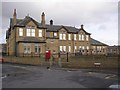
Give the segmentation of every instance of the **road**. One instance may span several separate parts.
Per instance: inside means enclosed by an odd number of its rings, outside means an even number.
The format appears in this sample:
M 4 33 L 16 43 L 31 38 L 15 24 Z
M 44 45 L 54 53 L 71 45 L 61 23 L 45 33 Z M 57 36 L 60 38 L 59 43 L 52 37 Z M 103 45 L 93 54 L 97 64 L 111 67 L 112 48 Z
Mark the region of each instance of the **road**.
M 107 73 L 97 72 L 93 72 L 89 70 L 83 69 L 75 70 L 77 69 L 72 69 L 56 68 L 46 69 L 46 67 L 34 66 L 25 65 L 9 64 L 6 64 L 8 63 L 2 65 L 2 87 L 5 88 L 108 88 L 110 85 L 117 84 L 117 78 L 118 80 L 117 73 Z

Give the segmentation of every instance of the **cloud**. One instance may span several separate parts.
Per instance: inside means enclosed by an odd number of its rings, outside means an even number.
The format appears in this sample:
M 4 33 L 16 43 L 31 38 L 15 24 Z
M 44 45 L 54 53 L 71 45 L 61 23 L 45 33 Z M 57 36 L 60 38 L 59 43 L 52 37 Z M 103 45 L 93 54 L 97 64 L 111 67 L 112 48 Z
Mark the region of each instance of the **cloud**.
M 94 2 L 90 2 L 90 0 L 84 0 L 86 1 L 80 0 L 58 0 L 51 0 L 49 4 L 48 1 L 49 0 L 40 0 L 40 2 L 17 2 L 18 0 L 15 2 L 2 2 L 2 20 L 3 18 L 2 24 L 2 28 L 7 29 L 9 25 L 9 20 L 12 16 L 13 12 L 13 9 L 16 8 L 17 10 L 17 17 L 20 18 L 24 18 L 28 13 L 36 20 L 40 22 L 41 17 L 41 13 L 44 11 L 46 15 L 46 23 L 49 23 L 49 20 L 53 18 L 54 24 L 65 25 L 69 25 L 73 26 L 80 27 L 81 24 L 84 24 L 85 29 L 89 32 L 92 33 L 92 37 L 93 37 L 99 40 L 106 41 L 107 44 L 107 40 L 113 40 L 113 41 L 117 40 L 116 38 L 118 31 L 117 25 L 118 17 L 118 10 L 117 12 L 118 5 L 117 0 L 91 0 Z M 108 37 L 110 38 L 103 38 L 107 35 L 105 34 L 109 34 Z M 116 37 L 111 37 L 111 36 L 115 36 Z M 84 2 L 87 1 L 89 2 Z M 31 1 L 33 0 L 29 0 Z M 105 1 L 107 2 L 104 2 Z

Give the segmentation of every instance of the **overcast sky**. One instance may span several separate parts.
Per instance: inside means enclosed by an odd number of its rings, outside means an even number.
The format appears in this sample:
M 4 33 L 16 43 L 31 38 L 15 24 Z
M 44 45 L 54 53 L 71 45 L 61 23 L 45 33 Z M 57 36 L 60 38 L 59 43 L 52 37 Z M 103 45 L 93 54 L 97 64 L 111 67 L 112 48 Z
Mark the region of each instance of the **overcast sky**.
M 2 13 L 2 15 L 0 15 L 0 20 L 1 20 L 2 17 L 2 25 L 0 21 L 0 44 L 1 42 L 4 43 L 5 43 L 5 36 L 6 31 L 9 27 L 9 21 L 13 14 L 13 9 L 17 9 L 17 18 L 23 18 L 28 14 L 32 17 L 39 22 L 40 22 L 41 13 L 44 12 L 45 12 L 46 18 L 46 23 L 49 23 L 50 19 L 53 19 L 54 23 L 54 24 L 61 25 L 76 26 L 74 27 L 80 28 L 81 23 L 82 24 L 84 25 L 84 29 L 88 32 L 91 33 L 91 37 L 104 43 L 110 45 L 117 45 L 118 43 L 118 0 L 41 0 L 34 2 L 33 0 L 29 0 L 29 2 L 28 2 L 24 0 L 22 3 L 22 0 L 6 0 L 4 3 L 4 0 L 2 0 L 2 5 L 1 7 L 1 2 L 0 5 L 1 8 L 2 6 L 2 10 L 0 10 Z

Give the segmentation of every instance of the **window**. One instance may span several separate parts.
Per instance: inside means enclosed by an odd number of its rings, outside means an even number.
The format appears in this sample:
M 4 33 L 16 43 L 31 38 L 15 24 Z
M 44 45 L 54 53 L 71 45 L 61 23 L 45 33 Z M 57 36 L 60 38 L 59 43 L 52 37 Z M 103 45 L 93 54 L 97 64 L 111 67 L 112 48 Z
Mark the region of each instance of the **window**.
M 81 40 L 81 35 L 79 35 L 79 40 Z
M 50 32 L 46 32 L 46 37 L 50 37 Z M 41 36 L 42 36 L 42 35 L 41 34 Z M 40 37 L 40 36 L 39 35 L 39 37 Z
M 100 51 L 102 48 L 100 45 L 99 47 Z
M 35 53 L 40 53 L 41 51 L 40 45 L 39 44 L 35 44 Z
M 66 46 L 63 46 L 63 51 L 66 51 Z
M 81 46 L 79 46 L 79 51 L 81 48 Z
M 19 36 L 23 36 L 23 29 L 21 28 L 19 28 Z
M 66 40 L 66 34 L 63 34 L 63 40 Z
M 39 30 L 39 37 L 42 37 L 42 30 Z
M 31 45 L 27 43 L 24 43 L 24 53 L 31 53 Z
M 68 40 L 71 40 L 71 34 L 68 34 Z
M 77 46 L 74 46 L 74 53 L 77 49 Z
M 59 39 L 62 40 L 66 40 L 66 34 L 59 34 Z
M 76 34 L 74 34 L 74 40 L 76 40 Z
M 62 34 L 59 34 L 59 39 L 62 40 Z
M 71 52 L 71 46 L 68 46 L 68 52 Z
M 57 33 L 55 31 L 54 34 L 55 38 L 57 35 Z
M 82 46 L 82 50 L 86 49 L 84 48 L 86 47 Z
M 27 36 L 35 36 L 35 29 L 28 28 L 27 31 Z
M 100 50 L 99 46 L 97 46 L 97 50 Z
M 84 42 L 84 35 L 82 35 L 82 39 Z
M 88 41 L 89 36 L 87 34 L 86 37 L 86 41 Z
M 60 51 L 66 51 L 66 46 L 60 46 Z
M 86 46 L 87 51 L 89 48 L 89 46 Z
M 27 29 L 27 36 L 30 36 L 30 29 Z
M 62 49 L 62 46 L 60 46 L 60 51 L 64 51 Z
M 31 36 L 35 36 L 35 29 L 31 29 Z

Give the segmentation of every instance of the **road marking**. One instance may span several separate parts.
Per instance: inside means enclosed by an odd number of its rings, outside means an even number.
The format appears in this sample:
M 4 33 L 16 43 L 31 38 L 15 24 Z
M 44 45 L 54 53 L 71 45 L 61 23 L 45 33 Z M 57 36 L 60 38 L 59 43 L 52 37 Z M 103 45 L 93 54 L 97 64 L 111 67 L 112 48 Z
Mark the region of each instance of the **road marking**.
M 109 75 L 104 78 L 106 79 L 112 79 L 116 77 L 116 75 Z
M 6 75 L 5 75 L 0 78 L 3 79 L 7 77 Z
M 117 85 L 110 85 L 109 88 L 116 88 L 120 89 L 120 85 L 116 84 Z
M 11 66 L 14 67 L 21 68 L 25 69 L 27 67 L 17 66 Z

